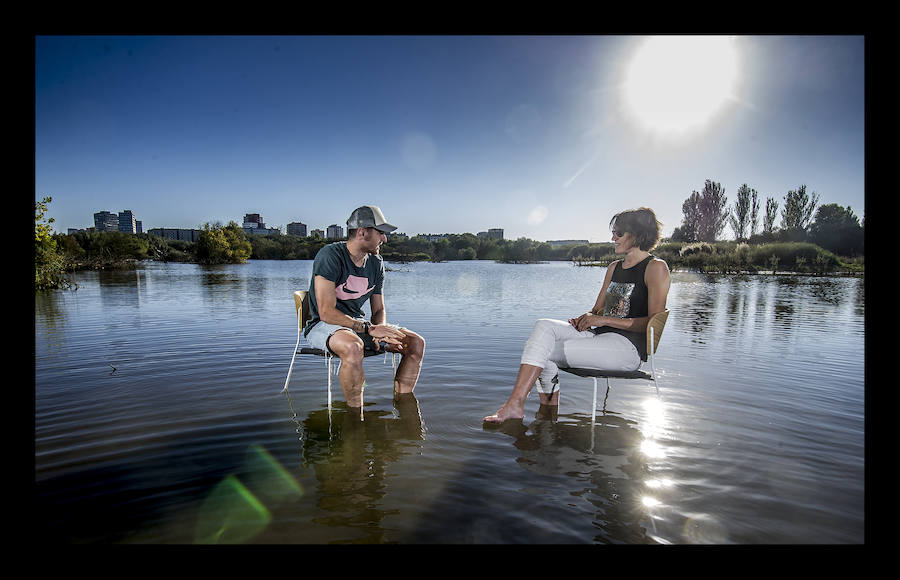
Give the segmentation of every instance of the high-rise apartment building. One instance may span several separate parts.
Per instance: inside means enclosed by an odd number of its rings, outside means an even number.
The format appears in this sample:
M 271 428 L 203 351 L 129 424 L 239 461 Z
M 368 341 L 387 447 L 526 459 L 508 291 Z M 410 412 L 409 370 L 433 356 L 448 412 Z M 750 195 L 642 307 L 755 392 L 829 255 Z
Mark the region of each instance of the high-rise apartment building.
M 125 210 L 118 213 L 118 231 L 132 234 L 137 233 L 136 221 L 133 212 L 130 210 Z
M 104 210 L 93 214 L 95 231 L 101 232 L 114 231 L 118 231 L 119 215 Z
M 260 214 L 254 214 L 245 214 L 242 226 L 243 231 L 248 235 L 280 235 L 281 233 L 280 228 L 267 228 Z
M 265 228 L 265 224 L 260 214 L 255 213 L 251 214 L 249 213 L 244 215 L 243 222 L 243 228 Z
M 503 228 L 492 228 L 485 231 L 481 231 L 477 233 L 477 237 L 485 237 L 491 239 L 504 239 L 504 232 Z
M 343 227 L 336 224 L 332 224 L 326 228 L 326 239 L 340 239 L 344 237 Z
M 307 225 L 300 222 L 290 222 L 286 227 L 287 235 L 293 235 L 303 237 L 307 237 Z

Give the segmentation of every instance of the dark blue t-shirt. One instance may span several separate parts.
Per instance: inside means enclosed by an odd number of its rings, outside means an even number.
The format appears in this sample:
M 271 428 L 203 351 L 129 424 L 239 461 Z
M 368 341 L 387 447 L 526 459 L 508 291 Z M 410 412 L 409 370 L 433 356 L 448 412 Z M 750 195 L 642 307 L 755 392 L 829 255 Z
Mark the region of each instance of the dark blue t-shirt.
M 313 266 L 309 289 L 310 319 L 304 331 L 304 336 L 320 320 L 315 293 L 315 277 L 320 276 L 335 283 L 336 306 L 339 311 L 353 318 L 366 318 L 362 308 L 373 294 L 382 294 L 384 277 L 383 259 L 380 255 L 369 254 L 364 265 L 360 268 L 354 264 L 344 242 L 336 242 L 323 247 L 317 254 Z

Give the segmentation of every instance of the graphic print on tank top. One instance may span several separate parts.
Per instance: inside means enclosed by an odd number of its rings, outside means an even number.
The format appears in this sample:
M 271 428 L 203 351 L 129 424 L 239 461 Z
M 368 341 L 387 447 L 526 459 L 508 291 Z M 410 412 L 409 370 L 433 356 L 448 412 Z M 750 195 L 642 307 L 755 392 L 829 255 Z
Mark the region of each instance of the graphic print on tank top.
M 620 318 L 624 318 L 629 314 L 631 303 L 631 296 L 635 286 L 635 283 L 611 282 L 607 289 L 606 300 L 604 315 Z

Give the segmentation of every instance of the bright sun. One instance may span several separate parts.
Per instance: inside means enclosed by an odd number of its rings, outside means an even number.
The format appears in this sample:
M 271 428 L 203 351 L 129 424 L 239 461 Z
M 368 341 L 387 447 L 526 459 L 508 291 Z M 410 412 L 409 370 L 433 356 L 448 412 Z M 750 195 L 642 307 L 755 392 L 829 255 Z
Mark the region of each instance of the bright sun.
M 627 68 L 624 86 L 624 98 L 628 110 L 642 126 L 651 131 L 659 133 L 677 133 L 701 127 L 716 114 L 729 98 L 733 98 L 738 76 L 737 58 L 733 38 L 725 36 L 662 36 L 650 38 L 639 48 Z

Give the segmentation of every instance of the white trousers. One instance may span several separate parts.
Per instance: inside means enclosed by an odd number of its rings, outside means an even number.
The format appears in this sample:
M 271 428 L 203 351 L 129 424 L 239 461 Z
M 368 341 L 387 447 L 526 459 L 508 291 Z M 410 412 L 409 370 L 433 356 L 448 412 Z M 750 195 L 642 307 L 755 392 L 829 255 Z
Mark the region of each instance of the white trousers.
M 545 318 L 537 320 L 523 350 L 521 364 L 527 364 L 543 368 L 537 386 L 539 392 L 550 395 L 557 390 L 559 366 L 581 368 L 623 371 L 630 371 L 638 369 L 641 363 L 640 355 L 634 345 L 625 337 L 616 333 L 595 334 L 589 330 L 579 331 L 566 321 Z

